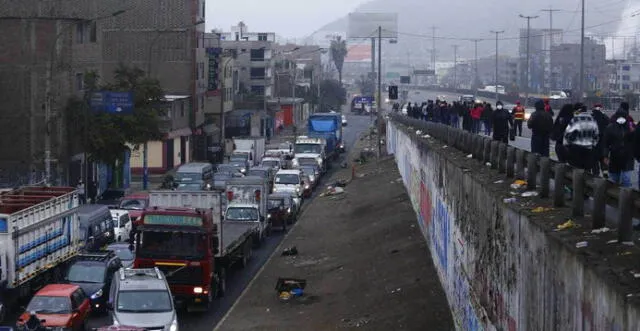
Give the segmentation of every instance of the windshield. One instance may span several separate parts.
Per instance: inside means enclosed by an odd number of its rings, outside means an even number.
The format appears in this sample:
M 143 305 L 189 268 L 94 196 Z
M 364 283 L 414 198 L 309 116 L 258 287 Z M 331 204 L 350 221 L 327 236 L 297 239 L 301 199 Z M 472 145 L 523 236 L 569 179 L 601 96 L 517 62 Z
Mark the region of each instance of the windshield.
M 185 191 L 202 190 L 203 188 L 202 182 L 198 182 L 194 183 L 186 183 L 188 184 L 183 183 L 179 184 L 177 188 L 177 190 L 181 191 Z
M 41 314 L 71 314 L 71 305 L 70 298 L 66 297 L 54 296 L 41 296 L 37 295 L 39 296 L 34 296 L 25 311 L 33 312 Z
M 239 167 L 234 166 L 234 165 L 227 164 L 223 166 L 223 165 L 218 166 L 217 172 L 220 173 L 227 174 L 231 174 L 239 171 Z
M 298 175 L 292 174 L 280 174 L 275 176 L 275 183 L 278 184 L 299 184 L 300 179 Z
M 193 259 L 197 259 L 202 257 L 206 250 L 207 244 L 205 236 L 197 233 L 169 232 L 143 231 L 142 236 L 141 243 L 136 253 L 140 257 L 152 258 L 163 257 Z
M 231 221 L 254 221 L 258 220 L 258 213 L 257 209 L 253 208 L 241 208 L 229 207 L 227 211 L 225 219 Z
M 175 181 L 179 182 L 183 182 L 194 181 L 202 180 L 202 174 L 200 173 L 194 173 L 178 172 L 175 177 Z
M 108 250 L 115 252 L 116 255 L 123 261 L 130 261 L 134 259 L 134 256 L 132 251 L 127 247 L 121 246 L 117 246 L 119 247 L 108 247 Z
M 322 152 L 322 148 L 320 144 L 295 144 L 295 153 L 306 153 L 319 154 Z
M 284 206 L 284 201 L 281 199 L 269 199 L 268 202 L 268 208 L 271 209 L 280 208 L 278 207 Z
M 298 158 L 298 163 L 301 165 L 316 165 L 317 163 L 316 159 L 314 158 Z
M 143 313 L 156 312 L 168 312 L 172 311 L 171 294 L 167 291 L 158 290 L 156 291 L 141 290 L 137 291 L 122 291 L 118 293 L 117 306 L 117 310 L 121 312 Z
M 247 161 L 248 159 L 248 155 L 240 154 L 233 154 L 235 155 L 231 155 L 229 159 L 230 161 L 243 162 Z
M 76 263 L 71 266 L 67 274 L 67 281 L 74 283 L 103 283 L 105 278 L 105 266 L 101 264 L 92 264 Z
M 279 167 L 279 162 L 274 160 L 265 160 L 264 162 L 263 160 L 261 165 L 264 167 L 271 167 L 271 168 L 275 167 Z
M 289 150 L 290 148 L 290 144 L 288 143 L 281 143 L 280 145 L 279 143 L 278 149 L 285 150 Z
M 256 176 L 264 178 L 268 177 L 267 176 L 267 172 L 263 170 L 250 170 L 248 176 Z
M 130 210 L 140 210 L 144 209 L 147 205 L 147 200 L 143 199 L 125 199 L 120 202 L 119 208 L 121 209 Z

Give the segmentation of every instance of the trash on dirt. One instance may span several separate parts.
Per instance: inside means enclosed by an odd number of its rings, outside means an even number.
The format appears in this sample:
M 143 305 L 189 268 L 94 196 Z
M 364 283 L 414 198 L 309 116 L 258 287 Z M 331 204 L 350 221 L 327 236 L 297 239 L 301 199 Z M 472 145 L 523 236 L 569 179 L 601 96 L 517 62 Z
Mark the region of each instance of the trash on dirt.
M 640 278 L 640 273 L 636 272 L 632 272 L 632 273 L 635 279 L 636 278 Z
M 334 183 L 335 187 L 346 187 L 348 183 L 348 180 L 344 179 L 339 179 Z
M 576 248 L 583 248 L 588 246 L 588 242 L 587 241 L 584 241 L 576 243 Z
M 298 251 L 296 246 L 292 246 L 292 247 L 284 249 L 281 255 L 282 256 L 293 256 L 298 255 Z
M 401 288 L 397 288 L 397 289 L 391 291 L 391 294 L 393 294 L 401 292 L 402 290 Z
M 573 228 L 579 226 L 574 221 L 569 219 L 565 222 L 556 226 L 557 230 L 563 230 Z
M 616 255 L 623 256 L 630 255 L 633 253 L 630 251 L 624 251 L 626 252 L 619 253 Z
M 347 162 L 345 161 L 344 161 L 340 164 L 341 168 L 347 168 L 348 166 Z
M 415 134 L 416 133 L 418 135 L 422 135 L 423 133 L 424 132 L 420 130 L 416 130 Z
M 488 163 L 485 163 L 485 165 L 490 167 L 492 164 L 490 162 L 486 162 Z
M 396 179 L 396 182 L 402 182 L 403 181 L 402 177 L 400 177 Z
M 360 173 L 355 176 L 358 178 L 362 178 L 366 176 L 366 174 Z
M 449 146 L 445 145 L 441 147 L 443 148 L 443 149 L 448 147 Z
M 424 138 L 430 138 L 432 137 L 428 134 L 426 134 L 421 136 Z
M 538 192 L 536 191 L 529 191 L 522 193 L 521 197 L 533 197 L 538 196 Z
M 607 244 L 613 244 L 618 243 L 618 240 L 616 239 L 611 240 L 607 241 Z
M 592 230 L 591 233 L 596 234 L 605 233 L 610 231 L 610 229 L 606 227 L 602 227 L 604 228 L 594 229 Z
M 493 182 L 495 183 L 493 184 L 500 184 L 504 182 L 504 180 L 498 180 Z
M 470 158 L 474 157 L 473 156 L 473 154 L 469 154 L 465 157 Z
M 370 322 L 371 321 L 367 318 L 361 318 L 354 320 L 349 319 L 344 317 L 341 321 L 344 327 L 347 328 L 361 327 L 364 326 Z
M 527 182 L 523 180 L 517 180 L 509 186 L 513 189 L 518 189 L 523 187 L 527 185 Z
M 518 200 L 515 198 L 506 198 L 502 200 L 504 201 L 502 202 L 507 203 L 514 203 Z
M 278 296 L 281 301 L 287 301 L 293 298 L 302 296 L 304 293 L 304 289 L 306 286 L 307 281 L 305 279 L 285 278 L 279 278 L 275 287 L 277 292 L 278 292 Z
M 345 193 L 345 192 L 344 188 L 340 187 L 338 187 L 328 186 L 326 191 L 319 195 L 323 197 L 326 196 L 331 196 Z
M 626 241 L 621 243 L 624 245 L 629 246 L 634 246 L 634 243 L 631 241 Z
M 553 210 L 553 208 L 543 207 L 537 207 L 533 209 L 532 208 L 531 212 L 536 213 L 540 213 L 549 211 Z

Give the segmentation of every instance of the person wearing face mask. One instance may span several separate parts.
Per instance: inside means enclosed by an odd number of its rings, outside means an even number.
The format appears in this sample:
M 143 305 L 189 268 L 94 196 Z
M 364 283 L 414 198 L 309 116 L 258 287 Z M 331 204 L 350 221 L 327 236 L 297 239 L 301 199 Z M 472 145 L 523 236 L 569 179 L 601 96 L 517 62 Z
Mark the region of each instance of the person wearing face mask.
M 496 110 L 492 114 L 493 140 L 500 141 L 506 144 L 508 144 L 509 135 L 510 131 L 513 126 L 513 120 L 511 115 L 508 110 L 504 109 L 503 103 L 499 100 L 496 104 Z
M 622 112 L 616 112 L 612 118 L 612 122 L 606 128 L 603 136 L 603 140 L 602 144 L 604 153 L 604 163 L 608 166 L 609 176 L 609 180 L 623 187 L 632 187 L 631 176 L 634 165 L 634 135 L 627 123 L 627 115 Z

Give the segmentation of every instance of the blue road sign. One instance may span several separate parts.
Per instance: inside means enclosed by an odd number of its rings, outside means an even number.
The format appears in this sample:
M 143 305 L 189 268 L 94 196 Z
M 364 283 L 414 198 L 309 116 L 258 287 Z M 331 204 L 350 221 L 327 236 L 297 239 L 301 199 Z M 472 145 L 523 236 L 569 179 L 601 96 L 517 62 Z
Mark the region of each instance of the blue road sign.
M 373 96 L 361 96 L 355 98 L 355 103 L 368 104 L 373 104 Z
M 117 114 L 128 114 L 132 113 L 134 108 L 133 93 L 131 92 L 124 92 L 102 91 L 93 94 L 91 100 L 91 108 L 95 111 L 100 111 Z

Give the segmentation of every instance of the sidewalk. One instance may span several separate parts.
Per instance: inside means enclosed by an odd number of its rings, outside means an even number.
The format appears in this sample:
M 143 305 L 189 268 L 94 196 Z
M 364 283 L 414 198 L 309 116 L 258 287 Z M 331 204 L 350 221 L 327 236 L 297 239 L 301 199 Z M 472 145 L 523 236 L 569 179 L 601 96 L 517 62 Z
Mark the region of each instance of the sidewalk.
M 379 163 L 381 173 L 376 173 L 376 162 L 368 163 L 358 168 L 356 179 L 347 185 L 343 195 L 316 198 L 307 208 L 297 223 L 225 317 L 215 329 L 223 331 L 267 330 L 288 331 L 301 330 L 318 331 L 358 328 L 365 330 L 453 330 L 452 317 L 425 242 L 393 159 L 387 158 Z M 279 276 L 306 279 L 307 283 L 303 296 L 286 302 L 279 301 L 275 286 Z M 298 251 L 298 256 L 281 256 L 282 250 L 295 246 Z M 329 182 L 350 176 L 350 169 L 342 169 Z

